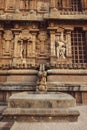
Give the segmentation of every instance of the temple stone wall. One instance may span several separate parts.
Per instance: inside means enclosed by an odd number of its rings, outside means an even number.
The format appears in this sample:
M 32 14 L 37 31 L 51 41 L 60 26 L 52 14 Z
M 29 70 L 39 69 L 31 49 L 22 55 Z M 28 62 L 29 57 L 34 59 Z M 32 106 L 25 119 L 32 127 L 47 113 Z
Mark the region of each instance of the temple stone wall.
M 87 7 L 86 0 L 81 0 L 82 8 L 80 11 L 76 7 L 76 12 L 73 8 L 71 0 L 61 0 L 47 0 L 0 0 L 0 103 L 6 103 L 9 97 L 13 93 L 24 91 L 35 92 L 35 87 L 37 84 L 37 75 L 40 64 L 44 64 L 46 66 L 47 76 L 47 83 L 53 85 L 48 88 L 48 92 L 57 92 L 59 91 L 69 93 L 75 97 L 78 103 L 82 103 L 87 104 L 87 59 L 83 63 L 85 55 L 81 60 L 83 61 L 77 63 L 73 62 L 73 57 L 75 61 L 75 56 L 73 56 L 72 44 L 72 33 L 76 28 L 80 28 L 83 32 L 84 36 L 84 40 L 83 41 L 86 46 L 87 44 Z

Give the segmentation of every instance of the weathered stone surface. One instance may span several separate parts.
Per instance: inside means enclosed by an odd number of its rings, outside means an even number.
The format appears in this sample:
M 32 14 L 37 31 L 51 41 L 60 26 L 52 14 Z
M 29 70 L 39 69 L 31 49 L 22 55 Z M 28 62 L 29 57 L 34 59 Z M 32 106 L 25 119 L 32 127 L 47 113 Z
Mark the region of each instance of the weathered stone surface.
M 6 87 L 0 84 L 1 91 L 0 92 L 0 102 L 7 102 L 8 98 L 15 90 L 20 92 L 24 90 L 30 91 L 35 89 L 35 85 L 37 85 L 37 72 L 31 74 L 31 70 L 37 71 L 40 64 L 45 64 L 48 71 L 46 80 L 51 83 L 56 82 L 57 88 L 49 88 L 50 91 L 58 91 L 59 89 L 57 83 L 61 82 L 65 84 L 68 83 L 73 84 L 78 82 L 80 87 L 83 83 L 87 84 L 87 57 L 86 50 L 87 22 L 87 5 L 86 0 L 82 1 L 79 1 L 75 3 L 70 0 L 66 0 L 66 2 L 63 0 L 35 0 L 0 0 L 0 83 L 7 83 Z M 84 91 L 87 93 L 87 88 L 81 87 L 76 88 L 78 92 L 70 87 L 62 90 L 64 91 L 67 90 L 77 98 L 80 94 L 81 100 L 80 98 L 80 103 L 84 102 L 85 99 L 83 95 Z M 79 29 L 81 32 L 81 36 L 76 40 L 74 35 L 72 39 L 72 34 L 76 29 L 79 36 Z M 11 85 L 8 86 L 8 83 L 19 83 L 19 85 L 11 87 Z M 45 89 L 44 85 L 38 87 L 41 89 Z M 23 85 L 28 82 L 29 86 Z M 80 51 L 80 45 L 78 46 L 82 42 Z M 53 72 L 50 71 L 52 68 Z M 73 43 L 73 39 L 75 39 Z
M 40 94 L 34 93 L 36 94 L 31 94 L 23 92 L 24 93 L 15 94 L 9 98 L 8 107 L 3 113 L 3 118 L 11 119 L 18 121 L 50 121 L 77 121 L 80 113 L 76 110 L 74 108 L 76 104 L 76 100 L 71 96 L 67 94 L 62 93 L 54 94 Z
M 56 121 L 61 122 L 74 122 L 78 121 L 78 117 L 80 114 L 78 110 L 72 108 L 62 109 L 64 108 L 54 109 L 48 109 L 50 108 L 44 109 L 45 108 L 41 109 L 40 108 L 38 109 L 34 109 L 30 108 L 32 109 L 14 108 L 9 108 L 5 110 L 3 114 L 3 120 L 19 121 L 35 122 L 42 122 L 40 121 L 49 122 L 53 122 L 51 121 L 56 122 Z
M 51 109 L 56 108 L 61 108 L 74 107 L 76 104 L 76 102 L 74 98 L 70 95 L 62 93 L 54 94 L 30 94 L 27 92 L 23 92 L 25 93 L 20 93 L 12 95 L 9 99 L 8 103 L 9 107 L 14 108 L 32 108 L 30 109 L 37 108 L 53 108 Z

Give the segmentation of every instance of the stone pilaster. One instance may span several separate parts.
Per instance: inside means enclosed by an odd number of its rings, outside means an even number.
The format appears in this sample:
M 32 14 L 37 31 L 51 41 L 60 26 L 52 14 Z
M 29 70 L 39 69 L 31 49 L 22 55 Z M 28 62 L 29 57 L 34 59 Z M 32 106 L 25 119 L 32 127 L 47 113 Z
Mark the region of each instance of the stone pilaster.
M 0 59 L 2 56 L 2 31 L 4 30 L 0 29 Z
M 28 62 L 32 64 L 34 66 L 35 66 L 36 54 L 36 36 L 39 30 L 40 29 L 31 29 L 30 31 L 32 35 L 32 44 L 31 42 L 32 46 L 31 54 L 33 54 L 28 58 L 30 58 Z
M 50 40 L 51 52 L 51 56 L 55 56 L 55 32 L 54 31 L 50 31 Z
M 36 0 L 30 0 L 30 9 L 32 10 L 36 10 Z
M 20 0 L 20 9 L 24 9 L 24 5 L 23 0 Z
M 33 46 L 32 55 L 35 56 L 36 48 L 35 50 L 36 46 L 36 33 L 32 33 L 32 37 L 33 43 L 32 42 Z
M 19 57 L 19 51 L 22 51 L 20 50 L 19 50 L 18 46 L 18 42 L 19 32 L 22 30 L 18 29 L 12 29 L 13 32 L 15 36 L 14 37 L 14 46 L 13 59 L 12 64 L 15 65 L 16 64 Z
M 67 45 L 67 52 L 66 53 L 67 57 L 72 57 L 71 42 L 71 30 L 67 30 L 66 37 L 67 43 L 66 47 Z
M 72 52 L 71 39 L 71 31 L 73 30 L 67 30 L 66 37 L 66 57 L 68 58 L 68 62 L 71 63 L 72 61 Z
M 18 56 L 18 41 L 19 31 L 15 30 L 14 34 L 15 34 L 14 47 L 14 58 L 17 58 Z
M 51 26 L 52 27 L 48 27 L 48 28 L 50 35 L 50 61 L 53 66 L 56 62 L 56 57 L 55 44 L 55 33 L 57 29 L 57 27 Z

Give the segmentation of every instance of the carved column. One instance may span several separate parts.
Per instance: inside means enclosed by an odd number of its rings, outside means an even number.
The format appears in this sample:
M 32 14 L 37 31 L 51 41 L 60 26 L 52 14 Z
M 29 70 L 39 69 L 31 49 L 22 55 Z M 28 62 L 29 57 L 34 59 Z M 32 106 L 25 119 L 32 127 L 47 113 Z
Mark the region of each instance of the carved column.
M 33 46 L 32 55 L 35 56 L 35 54 L 36 48 L 35 50 L 36 46 L 36 33 L 32 33 L 33 44 L 32 42 Z
M 5 2 L 4 0 L 0 0 L 0 10 L 4 10 Z
M 86 12 L 87 12 L 87 0 L 81 0 L 82 6 L 83 11 Z
M 51 52 L 51 56 L 55 56 L 55 32 L 54 31 L 50 31 L 50 40 Z
M 13 30 L 15 35 L 14 44 L 14 55 L 13 53 L 14 56 L 12 57 L 17 58 L 19 56 L 18 51 L 18 43 L 19 31 L 21 30 Z
M 48 28 L 50 35 L 50 61 L 52 65 L 55 65 L 56 61 L 56 56 L 55 43 L 55 33 L 57 30 L 57 26 L 56 28 L 54 23 L 50 23 L 49 27 L 50 26 L 49 28 L 48 26 Z
M 2 31 L 4 30 L 0 29 L 0 59 L 2 56 Z
M 85 31 L 85 35 L 86 41 L 86 47 L 87 45 L 87 26 L 85 27 L 83 27 L 83 31 Z
M 66 37 L 66 42 L 67 40 L 66 47 L 66 57 L 71 59 L 72 57 L 72 53 L 71 40 L 71 30 L 67 30 Z
M 23 0 L 20 0 L 20 9 L 24 9 L 24 4 Z
M 36 39 L 37 31 L 38 33 L 39 29 L 31 29 L 30 32 L 32 35 L 32 43 L 30 43 L 31 45 L 31 51 L 30 49 L 31 53 L 30 51 L 31 54 L 28 59 L 28 63 L 31 64 L 33 65 L 31 66 L 35 66 L 36 54 Z
M 30 0 L 30 9 L 32 10 L 36 10 L 36 0 Z
M 33 41 L 32 45 L 33 43 L 32 48 L 33 46 L 32 51 L 33 56 L 35 56 L 36 46 L 36 36 L 39 31 L 39 29 L 35 29 L 37 28 L 31 30 L 32 36 L 32 41 L 33 39 L 32 43 Z

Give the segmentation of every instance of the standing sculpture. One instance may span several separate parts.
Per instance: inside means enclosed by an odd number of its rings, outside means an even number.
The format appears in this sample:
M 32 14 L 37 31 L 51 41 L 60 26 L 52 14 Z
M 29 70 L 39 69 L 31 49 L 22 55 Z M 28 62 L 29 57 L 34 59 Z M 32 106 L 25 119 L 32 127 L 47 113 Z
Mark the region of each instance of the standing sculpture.
M 55 41 L 56 50 L 56 54 L 57 58 L 61 58 L 65 59 L 66 51 L 66 44 L 64 40 L 63 40 L 59 37 L 57 37 Z
M 38 73 L 38 78 L 36 90 L 38 92 L 46 92 L 47 90 L 47 80 L 46 82 L 47 72 L 45 70 L 45 65 L 44 64 L 40 64 L 39 70 Z

